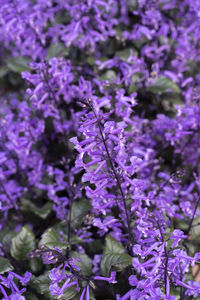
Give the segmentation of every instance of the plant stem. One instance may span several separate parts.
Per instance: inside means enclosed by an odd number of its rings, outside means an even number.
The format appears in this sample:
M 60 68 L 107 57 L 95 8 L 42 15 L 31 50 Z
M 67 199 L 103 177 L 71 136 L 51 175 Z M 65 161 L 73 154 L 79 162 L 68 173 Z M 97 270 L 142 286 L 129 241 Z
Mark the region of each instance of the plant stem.
M 189 234 L 192 227 L 192 224 L 194 220 L 195 215 L 198 207 L 200 203 L 200 196 L 198 200 L 196 203 L 193 213 L 192 217 L 189 224 L 188 228 L 186 232 L 186 236 L 187 235 Z
M 165 290 L 165 294 L 167 294 L 167 284 L 168 268 L 168 261 L 169 259 L 166 245 L 164 246 L 165 258 L 166 258 L 165 262 L 164 277 Z M 157 219 L 156 217 L 155 219 L 161 236 L 162 243 L 166 242 L 164 241 L 164 237 L 162 232 L 161 227 L 158 220 Z
M 128 209 L 127 208 L 125 196 L 122 188 L 120 178 L 115 168 L 111 157 L 109 152 L 105 137 L 104 136 L 101 125 L 101 123 L 96 113 L 94 108 L 93 107 L 93 106 L 90 101 L 89 103 L 89 107 L 90 106 L 95 116 L 102 140 L 104 145 L 109 162 L 114 175 L 117 182 L 118 187 L 122 198 L 124 209 L 125 212 L 128 229 L 128 235 L 130 244 L 132 240 L 131 230 L 130 221 L 128 213 Z

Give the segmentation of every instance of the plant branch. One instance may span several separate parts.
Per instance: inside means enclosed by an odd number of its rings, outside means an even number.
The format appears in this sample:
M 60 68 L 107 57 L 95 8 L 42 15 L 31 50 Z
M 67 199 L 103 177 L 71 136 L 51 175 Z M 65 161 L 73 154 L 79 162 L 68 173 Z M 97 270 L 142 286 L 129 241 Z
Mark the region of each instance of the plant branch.
M 120 178 L 115 168 L 107 146 L 106 140 L 103 133 L 102 128 L 100 121 L 92 104 L 90 100 L 89 99 L 88 103 L 92 110 L 94 114 L 97 121 L 97 124 L 100 132 L 101 138 L 103 142 L 106 152 L 110 165 L 116 180 L 122 199 L 125 212 L 128 229 L 128 234 L 130 244 L 132 240 L 131 230 L 130 221 L 127 208 L 125 196 L 122 188 Z

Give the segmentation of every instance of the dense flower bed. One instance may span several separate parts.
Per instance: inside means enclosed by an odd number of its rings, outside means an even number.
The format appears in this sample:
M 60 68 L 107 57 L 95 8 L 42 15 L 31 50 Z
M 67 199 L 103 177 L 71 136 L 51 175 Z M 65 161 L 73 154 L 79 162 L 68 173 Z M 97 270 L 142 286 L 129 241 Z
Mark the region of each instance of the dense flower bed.
M 0 91 L 1 95 L 0 114 L 0 298 L 12 300 L 79 299 L 115 299 L 119 300 L 138 299 L 160 299 L 173 300 L 200 299 L 199 265 L 200 261 L 200 108 L 200 2 L 195 0 L 20 0 L 0 0 Z

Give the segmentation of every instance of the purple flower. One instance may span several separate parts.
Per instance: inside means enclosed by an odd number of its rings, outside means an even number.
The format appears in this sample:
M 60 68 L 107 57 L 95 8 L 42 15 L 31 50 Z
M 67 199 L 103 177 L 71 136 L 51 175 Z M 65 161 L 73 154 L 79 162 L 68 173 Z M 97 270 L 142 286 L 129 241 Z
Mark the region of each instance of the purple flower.
M 16 282 L 16 278 L 21 284 L 22 285 L 26 285 L 29 281 L 32 275 L 30 272 L 26 272 L 23 277 L 15 273 L 10 271 L 9 273 L 8 271 L 8 276 L 6 277 L 0 275 L 0 290 L 4 297 L 3 299 L 21 299 L 21 300 L 25 299 L 25 297 L 21 295 L 27 290 L 24 288 L 20 290 L 17 285 Z M 8 297 L 7 292 L 9 289 L 11 293 Z M 6 287 L 6 291 L 5 289 Z
M 94 276 L 93 279 L 96 280 L 101 280 L 106 281 L 113 284 L 118 282 L 115 280 L 116 276 L 116 272 L 111 272 L 111 274 L 109 278 L 100 276 Z

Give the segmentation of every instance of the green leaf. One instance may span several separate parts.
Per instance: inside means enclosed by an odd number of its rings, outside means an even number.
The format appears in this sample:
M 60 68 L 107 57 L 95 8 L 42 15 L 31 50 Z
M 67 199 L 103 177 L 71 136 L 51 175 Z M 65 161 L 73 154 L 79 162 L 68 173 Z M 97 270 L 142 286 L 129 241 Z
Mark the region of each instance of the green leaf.
M 126 48 L 122 50 L 116 52 L 115 55 L 116 55 L 122 59 L 123 61 L 127 62 L 127 60 L 130 56 L 131 50 L 135 56 L 139 56 L 138 55 L 137 51 L 133 48 Z
M 44 273 L 44 274 L 34 278 L 33 280 L 31 279 L 30 283 L 29 283 L 32 287 L 36 289 L 39 294 L 49 296 L 50 294 L 49 288 L 50 284 L 49 272 L 48 272 Z
M 7 224 L 7 226 L 4 226 L 0 231 L 0 242 L 2 243 L 3 240 L 7 234 L 11 231 L 9 227 L 11 227 L 9 225 L 11 224 Z
M 116 52 L 116 56 L 120 57 L 123 61 L 127 61 L 128 57 L 129 59 L 130 53 L 130 48 L 127 48 Z
M 168 252 L 170 250 L 172 245 L 174 241 L 174 239 L 170 239 L 167 243 L 166 251 L 167 250 Z
M 14 236 L 15 237 L 16 236 L 16 232 L 12 231 L 8 231 L 10 232 L 6 233 L 3 239 L 2 243 L 4 247 L 4 250 L 9 253 L 10 253 L 12 240 Z
M 27 260 L 27 254 L 34 250 L 35 248 L 35 239 L 34 235 L 31 231 L 27 226 L 24 226 L 17 234 L 16 236 L 12 238 L 11 247 L 11 256 L 17 260 Z
M 76 228 L 81 225 L 81 224 L 85 218 L 85 216 L 89 210 L 90 210 L 91 206 L 89 201 L 85 199 L 81 200 L 83 201 L 78 201 L 73 203 L 72 205 L 71 216 L 72 224 L 71 222 L 72 228 Z
M 80 259 L 80 261 L 75 261 L 74 264 L 78 267 L 80 268 L 81 272 L 84 276 L 90 276 L 92 272 L 92 262 L 90 258 L 89 259 L 88 255 L 82 253 L 76 252 L 72 252 L 71 255 L 73 258 Z
M 154 83 L 148 86 L 147 90 L 152 92 L 155 93 L 162 93 L 167 91 L 168 90 L 175 91 L 173 92 L 180 93 L 180 90 L 176 83 L 175 83 L 171 80 L 168 78 L 164 76 L 158 77 L 160 78 L 155 79 Z
M 50 293 L 49 289 L 50 283 L 49 272 L 44 273 L 44 274 L 34 278 L 35 279 L 31 280 L 30 285 L 37 290 L 38 293 L 47 297 L 49 298 L 47 299 L 57 299 L 57 297 L 55 296 L 50 295 Z M 76 299 L 75 298 L 75 297 L 78 293 L 76 289 L 77 288 L 73 286 L 66 289 L 63 294 L 59 299 L 66 300 Z
M 96 299 L 92 290 L 91 288 L 89 291 L 89 299 L 92 300 L 96 300 Z M 78 299 L 80 300 L 80 298 Z
M 60 249 L 60 250 L 65 249 L 68 247 L 68 243 L 66 242 L 61 241 L 61 239 L 59 235 L 54 228 L 48 228 L 42 235 L 42 237 L 40 241 L 39 246 L 45 245 L 46 246 L 53 249 L 55 245 L 56 246 Z
M 78 293 L 75 286 L 70 286 L 72 287 L 67 288 L 65 292 L 64 291 L 63 296 L 60 297 L 60 299 L 65 300 L 69 300 L 74 299 L 74 298 Z
M 20 73 L 24 71 L 29 70 L 29 71 L 31 70 L 28 66 L 29 61 L 30 63 L 30 59 L 28 57 L 22 56 L 18 56 L 13 58 L 8 61 L 7 66 L 11 71 L 18 73 Z
M 114 80 L 116 80 L 117 76 L 115 71 L 113 70 L 108 70 L 104 72 L 103 75 L 99 76 L 98 79 L 102 80 L 106 80 L 110 82 Z
M 125 253 L 125 250 L 123 246 L 112 237 L 113 236 L 108 235 L 105 240 L 106 242 L 105 248 L 104 251 L 104 255 L 106 254 L 110 254 L 110 253 L 112 254 L 117 253 L 115 254 Z
M 10 264 L 9 260 L 3 257 L 0 257 L 0 274 L 4 274 L 6 272 L 13 270 L 13 266 Z
M 46 219 L 51 212 L 52 204 L 51 202 L 47 202 L 44 206 L 40 208 L 38 207 L 33 203 L 29 200 L 25 199 L 22 199 L 21 202 L 21 206 L 22 210 L 26 212 L 30 212 L 36 215 L 42 219 Z
M 109 81 L 113 79 L 114 80 L 116 80 L 117 76 L 116 72 L 113 70 L 109 70 L 107 71 L 106 71 L 102 77 L 104 79 Z
M 132 257 L 126 253 L 122 253 L 120 254 L 107 254 L 103 255 L 103 257 L 101 261 L 101 265 L 100 266 L 102 275 L 105 276 L 109 276 L 111 268 L 115 266 L 117 270 L 120 271 L 128 266 L 132 264 Z
M 30 267 L 32 272 L 35 273 L 39 272 L 42 268 L 43 264 L 42 265 L 42 260 L 39 258 L 31 258 L 30 263 Z
M 130 94 L 136 92 L 138 89 L 137 83 L 139 82 L 141 75 L 138 71 L 137 73 L 135 73 L 132 77 L 132 84 L 129 85 L 128 89 L 128 93 Z
M 51 45 L 49 48 L 47 52 L 46 59 L 48 60 L 54 57 L 58 57 L 62 55 L 68 55 L 69 51 L 65 46 L 65 45 L 59 42 L 58 43 L 52 44 Z
M 2 66 L 0 69 L 0 78 L 1 78 L 7 75 L 9 71 L 9 68 L 6 66 Z
M 26 300 L 38 300 L 38 299 L 33 293 L 27 292 L 24 294 L 22 295 L 24 295 Z
M 163 104 L 163 102 L 167 102 L 170 104 L 168 105 L 173 105 L 177 104 L 179 105 L 183 105 L 184 103 L 183 99 L 182 99 L 180 94 L 172 92 L 166 92 L 161 95 L 161 100 Z
M 53 203 L 47 202 L 43 207 L 39 208 L 37 207 L 34 212 L 36 215 L 43 219 L 46 219 L 51 212 L 52 204 Z
M 136 11 L 138 8 L 138 1 L 136 0 L 128 0 L 128 6 L 130 11 Z
M 128 266 L 132 264 L 132 257 L 126 253 L 125 254 L 125 249 L 120 243 L 115 240 L 112 236 L 108 235 L 106 238 L 106 242 L 104 251 L 100 266 L 102 275 L 105 276 L 109 276 L 111 268 L 114 267 L 119 271 Z
M 91 65 L 95 65 L 95 61 L 96 62 L 94 57 L 90 55 L 90 57 L 89 55 L 86 59 L 86 62 Z

